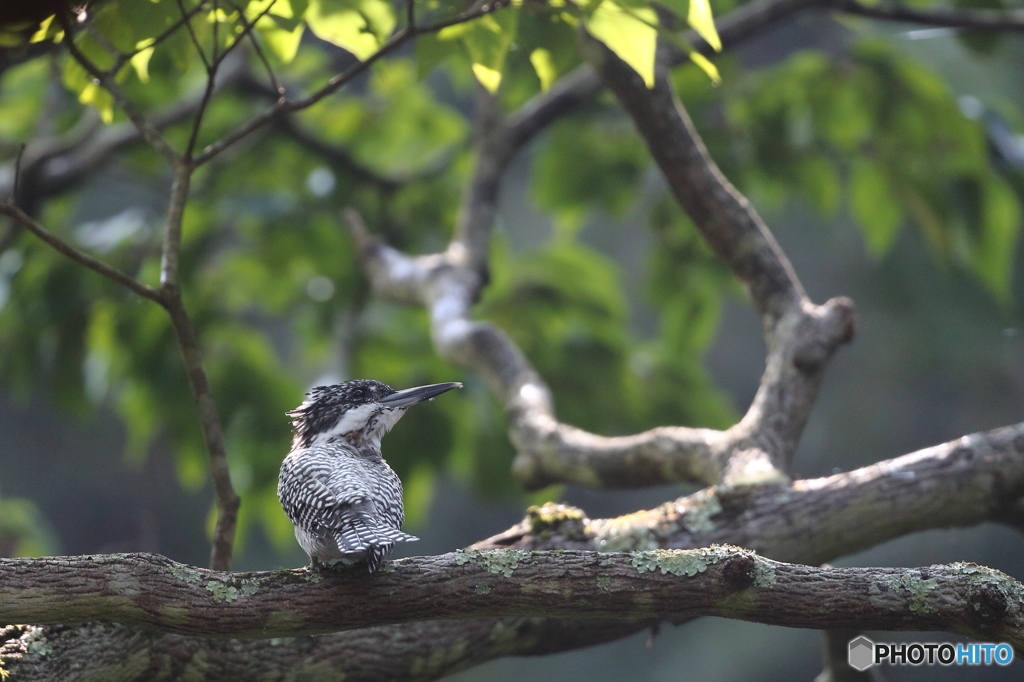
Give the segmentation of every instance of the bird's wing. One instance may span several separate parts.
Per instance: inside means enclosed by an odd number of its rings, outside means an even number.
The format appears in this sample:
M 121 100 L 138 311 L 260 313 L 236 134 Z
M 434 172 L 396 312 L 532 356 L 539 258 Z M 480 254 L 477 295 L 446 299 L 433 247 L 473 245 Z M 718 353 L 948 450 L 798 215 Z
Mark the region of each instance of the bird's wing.
M 347 468 L 345 458 L 326 456 L 314 448 L 290 454 L 283 462 L 279 476 L 278 495 L 286 514 L 293 523 L 310 533 L 321 536 L 338 526 L 341 521 L 338 517 L 343 510 L 369 503 L 370 490 L 364 485 L 359 485 L 358 478 L 353 477 L 348 486 L 330 485 L 333 474 L 338 467 Z
M 403 533 L 378 515 L 373 499 L 373 481 L 357 459 L 328 452 L 320 448 L 310 448 L 290 455 L 283 463 L 279 479 L 278 494 L 286 513 L 294 524 L 319 537 L 333 536 L 342 552 L 356 552 L 367 548 L 416 538 Z

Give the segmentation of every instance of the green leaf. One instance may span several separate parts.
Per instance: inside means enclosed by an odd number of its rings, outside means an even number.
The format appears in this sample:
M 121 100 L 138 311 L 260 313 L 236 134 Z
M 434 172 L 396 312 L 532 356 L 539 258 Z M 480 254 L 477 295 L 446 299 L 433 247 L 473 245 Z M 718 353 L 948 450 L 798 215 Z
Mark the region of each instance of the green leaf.
M 352 152 L 361 163 L 388 175 L 414 174 L 452 153 L 468 133 L 465 121 L 457 112 L 437 101 L 429 88 L 417 81 L 417 74 L 410 60 L 394 59 L 378 62 L 371 75 L 369 85 L 370 96 L 364 107 L 352 99 L 337 101 L 308 112 L 306 116 L 318 129 L 329 132 L 337 139 L 351 145 Z
M 63 31 L 59 23 L 54 21 L 56 15 L 51 15 L 40 23 L 37 31 L 31 37 L 29 42 L 34 43 L 50 39 L 58 43 L 63 37 Z
M 257 26 L 257 30 L 266 42 L 271 51 L 285 64 L 291 63 L 297 53 L 305 27 L 302 22 L 290 29 L 280 25 L 272 18 L 273 24 L 264 23 L 261 19 Z
M 546 91 L 551 85 L 557 77 L 557 72 L 550 51 L 544 48 L 537 48 L 531 52 L 530 59 L 540 81 L 542 91 Z
M 646 8 L 624 9 L 610 0 L 603 0 L 586 21 L 586 29 L 589 34 L 598 39 L 639 74 L 648 88 L 654 87 L 654 75 L 655 53 L 657 38 L 657 17 L 653 10 Z
M 461 53 L 462 49 L 457 42 L 450 40 L 440 40 L 437 34 L 425 34 L 417 37 L 415 44 L 415 60 L 418 78 L 423 80 L 440 63 L 454 54 Z
M 715 84 L 719 84 L 722 80 L 719 72 L 716 66 L 709 60 L 701 54 L 695 51 L 689 53 L 690 60 L 703 71 L 711 80 Z
M 475 20 L 447 28 L 438 33 L 438 39 L 442 41 L 460 38 L 465 46 L 472 63 L 472 70 L 478 81 L 491 93 L 495 93 L 500 85 L 507 54 L 516 36 L 518 20 L 518 11 L 505 10 L 500 12 L 485 15 Z
M 270 0 L 269 10 L 264 16 L 260 16 L 267 8 L 267 0 L 259 0 L 248 5 L 245 14 L 249 21 L 260 17 L 256 24 L 256 29 L 271 51 L 285 64 L 291 63 L 296 55 L 305 27 L 304 21 L 308 6 L 307 0 Z
M 687 20 L 688 24 L 717 52 L 722 52 L 722 43 L 714 24 L 711 8 L 708 0 L 689 0 L 689 6 Z
M 345 49 L 361 60 L 365 60 L 379 50 L 394 29 L 396 21 L 392 7 L 383 0 L 311 0 L 306 15 L 306 20 L 312 32 L 320 38 Z
M 108 124 L 113 121 L 114 114 L 113 107 L 114 103 L 111 95 L 97 83 L 93 82 L 92 77 L 79 64 L 67 56 L 63 74 L 63 81 L 67 88 L 77 95 L 80 102 L 95 107 L 99 112 L 103 121 Z
M 852 164 L 850 177 L 851 207 L 854 217 L 860 224 L 864 232 L 869 251 L 877 256 L 885 255 L 893 242 L 903 219 L 903 212 L 892 190 L 890 176 L 880 164 L 870 159 L 858 158 Z
M 130 62 L 136 72 L 137 76 L 141 82 L 145 83 L 149 82 L 149 71 L 148 66 L 155 49 L 154 47 L 147 47 L 131 57 Z

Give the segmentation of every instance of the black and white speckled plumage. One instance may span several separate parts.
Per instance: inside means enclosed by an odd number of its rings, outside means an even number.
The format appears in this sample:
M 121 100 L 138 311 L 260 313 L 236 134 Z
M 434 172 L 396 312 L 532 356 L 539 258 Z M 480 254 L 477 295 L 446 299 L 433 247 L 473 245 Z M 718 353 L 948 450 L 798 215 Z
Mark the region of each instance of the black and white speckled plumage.
M 409 406 L 460 385 L 440 384 L 397 392 L 381 382 L 369 380 L 355 380 L 332 386 L 314 388 L 301 406 L 289 413 L 293 421 L 294 437 L 291 451 L 282 464 L 279 477 L 278 496 L 287 515 L 294 525 L 296 538 L 315 566 L 337 560 L 347 564 L 365 561 L 371 573 L 399 541 L 413 541 L 418 539 L 401 531 L 404 518 L 402 482 L 381 456 L 380 439 L 400 418 Z

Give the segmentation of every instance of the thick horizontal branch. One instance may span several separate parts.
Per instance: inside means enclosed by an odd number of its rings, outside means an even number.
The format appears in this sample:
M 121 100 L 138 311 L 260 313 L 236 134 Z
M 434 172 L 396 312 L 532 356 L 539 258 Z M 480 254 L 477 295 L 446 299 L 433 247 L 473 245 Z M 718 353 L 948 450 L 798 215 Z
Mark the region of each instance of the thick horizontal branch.
M 840 0 L 833 6 L 842 12 L 876 19 L 954 28 L 1015 32 L 1024 31 L 1024 9 L 992 10 L 941 8 L 943 7 L 920 8 L 909 7 L 903 4 L 887 3 L 870 5 L 851 0 Z
M 222 573 L 186 566 L 157 555 L 135 554 L 0 560 L 0 621 L 24 623 L 112 622 L 211 637 L 260 638 L 295 636 L 425 620 L 517 616 L 678 620 L 711 615 L 790 627 L 829 629 L 843 627 L 879 630 L 924 630 L 954 632 L 978 639 L 1007 642 L 1024 653 L 1024 585 L 997 571 L 968 563 L 915 568 L 821 568 L 776 562 L 737 547 L 717 546 L 697 550 L 655 550 L 612 554 L 579 551 L 529 552 L 514 550 L 475 550 L 391 562 L 383 573 L 370 574 L 358 568 L 317 573 L 307 569 L 261 573 Z
M 651 509 L 612 519 L 589 520 L 581 510 L 556 504 L 533 509 L 519 526 L 473 546 L 479 548 L 509 547 L 527 550 L 562 548 L 622 551 L 654 547 L 691 548 L 716 543 L 742 545 L 779 561 L 818 565 L 914 532 L 940 528 L 963 527 L 994 521 L 1021 527 L 1020 499 L 1024 498 L 1024 423 L 975 434 L 855 470 L 823 478 L 798 480 L 789 484 L 740 489 L 710 488 Z
M 149 631 L 116 624 L 90 624 L 79 626 L 13 626 L 0 630 L 0 660 L 19 682 L 48 682 L 57 678 L 63 682 L 175 682 L 183 679 L 206 682 L 237 682 L 241 680 L 273 679 L 274 671 L 283 679 L 343 680 L 347 682 L 430 681 L 505 655 L 540 655 L 612 641 L 654 624 L 623 619 L 615 619 L 493 618 L 478 620 L 420 622 L 307 637 L 273 638 L 269 640 L 212 639 Z
M 520 549 L 529 558 L 512 571 L 515 579 L 524 577 L 519 567 L 539 570 L 530 551 L 551 548 L 626 550 L 655 547 L 690 547 L 709 542 L 751 543 L 762 555 L 791 562 L 820 563 L 908 533 L 933 528 L 973 525 L 988 520 L 1017 522 L 1015 503 L 1024 491 L 1024 423 L 964 438 L 850 472 L 824 478 L 732 492 L 712 489 L 657 508 L 615 519 L 588 520 L 581 511 L 554 505 L 532 510 L 523 524 L 476 547 Z M 330 670 L 343 672 L 349 680 L 434 679 L 498 656 L 542 654 L 601 643 L 650 627 L 657 618 L 564 620 L 538 617 L 407 623 L 310 638 L 267 640 L 214 640 L 172 634 L 152 635 L 131 627 L 91 625 L 23 632 L 24 647 L 44 636 L 53 654 L 4 661 L 9 670 L 23 672 L 25 680 L 52 679 L 59 661 L 88 660 L 85 668 L 61 672 L 61 680 L 90 679 L 89 671 L 101 670 L 103 679 L 160 680 L 154 670 L 193 671 L 199 680 L 235 680 L 255 663 L 262 670 Z M 357 571 L 323 577 L 301 570 L 262 574 L 225 574 L 194 569 L 146 555 L 144 575 L 161 574 L 163 588 L 175 590 L 184 581 L 193 599 L 207 599 L 206 606 L 245 611 L 253 582 L 258 586 L 281 580 L 348 579 L 362 591 L 390 574 L 368 575 Z M 114 575 L 101 568 L 107 591 L 95 597 L 101 601 L 118 595 L 117 606 L 145 618 L 185 615 L 157 603 L 132 608 L 131 600 L 145 594 L 130 565 L 141 557 L 121 555 L 114 560 L 125 570 Z M 978 571 L 973 603 L 969 593 L 956 596 L 978 606 L 975 616 L 990 621 L 1001 612 L 1005 591 L 987 579 L 987 570 L 960 564 L 960 571 Z M 903 572 L 896 593 L 930 591 L 933 574 Z M 493 584 L 486 581 L 504 581 L 504 574 L 480 571 L 471 580 L 473 599 Z M 595 582 L 609 567 L 599 563 L 610 558 L 619 569 L 633 554 L 601 554 L 588 579 Z M 132 654 L 150 661 L 152 668 L 141 672 L 123 667 Z M 26 580 L 43 581 L 49 573 L 23 565 Z M 80 653 L 95 650 L 99 641 L 110 643 L 99 657 Z M 4 596 L 0 589 L 0 620 L 9 619 Z M 0 562 L 0 586 L 9 583 L 6 564 Z M 976 626 L 993 639 L 1004 638 L 989 626 Z M 90 573 L 64 566 L 63 571 L 93 579 Z M 1010 599 L 1006 609 L 1020 608 L 1020 602 Z M 439 600 L 449 593 L 433 586 Z M 556 559 L 563 554 L 547 553 L 540 556 Z M 481 567 L 471 559 L 461 566 Z M 216 593 L 225 601 L 209 603 Z M 457 583 L 468 589 L 464 574 Z M 413 565 L 397 561 L 395 569 Z M 64 578 L 55 577 L 54 590 Z M 7 649 L 0 645 L 0 661 Z

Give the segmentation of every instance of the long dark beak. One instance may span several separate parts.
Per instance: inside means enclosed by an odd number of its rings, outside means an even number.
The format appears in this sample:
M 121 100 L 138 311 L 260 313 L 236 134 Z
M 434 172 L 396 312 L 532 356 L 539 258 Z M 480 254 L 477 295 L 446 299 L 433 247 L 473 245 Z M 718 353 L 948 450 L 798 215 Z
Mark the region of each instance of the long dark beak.
M 379 400 L 379 402 L 389 408 L 406 407 L 435 397 L 454 388 L 461 388 L 462 384 L 458 382 L 446 382 L 401 390 Z

